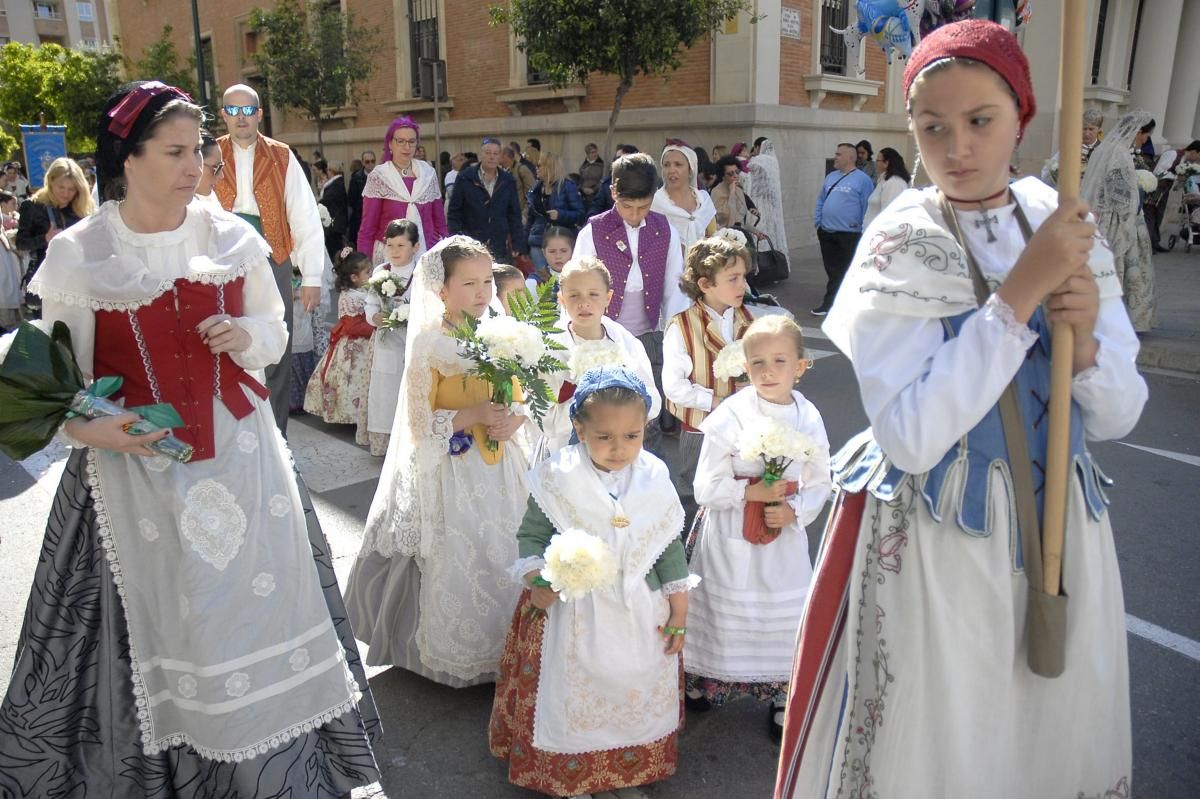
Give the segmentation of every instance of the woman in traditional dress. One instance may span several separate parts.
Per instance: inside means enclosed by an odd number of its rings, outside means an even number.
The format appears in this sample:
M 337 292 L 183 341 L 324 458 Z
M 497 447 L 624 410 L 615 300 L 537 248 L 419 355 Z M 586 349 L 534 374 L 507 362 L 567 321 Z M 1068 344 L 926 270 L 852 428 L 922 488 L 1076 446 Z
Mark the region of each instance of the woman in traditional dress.
M 668 140 L 660 158 L 663 186 L 656 191 L 651 209 L 665 215 L 679 236 L 684 255 L 692 244 L 712 234 L 717 229 L 715 208 L 708 192 L 695 188 L 698 177 L 697 153 L 680 140 Z
M 287 343 L 283 308 L 262 238 L 234 215 L 191 200 L 200 174 L 200 123 L 204 112 L 179 90 L 154 81 L 124 85 L 106 104 L 97 133 L 100 182 L 125 196 L 55 238 L 31 288 L 44 300 L 45 320 L 68 325 L 79 365 L 86 377 L 123 377 L 121 395 L 128 406 L 169 402 L 186 422 L 174 434 L 196 448 L 190 463 L 178 463 L 146 448 L 166 432 L 137 437 L 122 430 L 136 415 L 66 422 L 62 433 L 75 443 L 55 500 L 0 721 L 0 794 L 20 796 L 81 795 L 197 799 L 214 796 L 341 796 L 380 777 L 370 744 L 381 732 L 321 530 L 273 419 L 265 388 L 248 373 L 278 361 Z
M 1131 740 L 1125 617 L 1118 565 L 1100 472 L 1084 442 L 1120 438 L 1134 428 L 1148 394 L 1135 365 L 1138 343 L 1120 299 L 1111 258 L 1079 200 L 1062 200 L 1036 177 L 1009 184 L 1008 164 L 1036 107 L 1027 59 L 1013 35 L 993 22 L 970 20 L 941 27 L 921 41 L 903 74 L 911 128 L 934 187 L 907 191 L 882 213 L 864 238 L 823 329 L 853 363 L 870 427 L 833 458 L 835 481 L 842 493 L 832 514 L 800 629 L 776 797 L 949 796 L 1031 797 L 1130 796 Z M 1051 322 L 1073 326 L 1071 435 L 1061 596 L 1047 594 L 1042 580 L 1041 481 L 1046 471 Z M 1064 644 L 1064 660 L 1046 657 L 1049 644 Z M 1057 613 L 1060 627 L 1026 625 Z
M 385 234 L 389 223 L 396 219 L 406 218 L 418 225 L 420 232 L 419 252 L 424 252 L 447 235 L 447 226 L 437 173 L 430 164 L 414 157 L 420 135 L 419 125 L 409 117 L 401 117 L 391 122 L 385 137 L 382 163 L 368 174 L 362 197 L 362 220 L 357 239 L 357 249 L 368 256 L 376 266 L 384 261 Z
M 749 196 L 752 203 L 758 210 L 760 217 L 758 229 L 769 238 L 773 249 L 786 255 L 788 251 L 787 239 L 785 230 L 780 166 L 773 142 L 765 137 L 759 137 L 755 142 L 753 154 L 748 164 L 751 180 Z
M 1088 169 L 1081 186 L 1080 195 L 1089 205 L 1097 220 L 1098 227 L 1113 254 L 1117 275 L 1123 290 L 1123 298 L 1135 331 L 1146 332 L 1153 328 L 1156 302 L 1151 240 L 1142 207 L 1145 195 L 1139 188 L 1136 171 L 1146 166 L 1137 141 L 1145 135 L 1141 130 L 1151 118 L 1146 111 L 1133 111 L 1123 116 L 1091 155 Z
M 369 644 L 368 664 L 393 664 L 445 685 L 457 688 L 495 680 L 507 625 L 521 587 L 508 574 L 516 555 L 516 532 L 523 518 L 528 493 L 524 480 L 528 465 L 523 416 L 490 401 L 492 387 L 481 378 L 465 375 L 471 365 L 448 332 L 468 315 L 480 318 L 494 297 L 491 256 L 485 246 L 467 236 L 451 236 L 421 257 L 414 275 L 400 401 L 383 470 L 368 517 L 362 548 L 350 575 L 346 598 L 352 624 L 359 638 Z M 514 397 L 521 402 L 521 389 L 514 385 Z

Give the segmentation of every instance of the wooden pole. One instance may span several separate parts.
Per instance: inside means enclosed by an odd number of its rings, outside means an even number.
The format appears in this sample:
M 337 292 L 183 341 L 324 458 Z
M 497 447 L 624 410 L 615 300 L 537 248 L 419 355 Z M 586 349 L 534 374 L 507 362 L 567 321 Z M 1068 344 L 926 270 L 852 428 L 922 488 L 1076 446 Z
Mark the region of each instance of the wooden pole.
M 1070 422 L 1073 369 L 1074 331 L 1068 323 L 1054 323 L 1053 328 L 1047 464 L 1043 520 L 1043 583 L 1045 592 L 1053 596 L 1060 594 L 1063 544 L 1066 516 L 1066 498 L 1070 469 Z M 1060 75 L 1059 156 L 1058 188 L 1060 201 L 1078 197 L 1080 188 L 1084 68 L 1084 44 L 1086 0 L 1064 0 L 1062 16 L 1062 55 Z

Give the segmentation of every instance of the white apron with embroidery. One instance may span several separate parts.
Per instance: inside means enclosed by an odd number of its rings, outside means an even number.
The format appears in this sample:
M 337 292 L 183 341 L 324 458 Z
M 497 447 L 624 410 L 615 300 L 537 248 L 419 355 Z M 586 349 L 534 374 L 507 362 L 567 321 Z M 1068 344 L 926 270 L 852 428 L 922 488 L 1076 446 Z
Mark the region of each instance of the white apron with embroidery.
M 101 540 L 128 622 L 133 691 L 147 755 L 185 743 L 207 758 L 235 762 L 260 755 L 353 709 L 358 694 L 322 594 L 290 457 L 267 402 L 246 391 L 255 411 L 239 421 L 214 397 L 214 458 L 182 464 L 161 456 L 149 458 L 92 449 L 86 469 Z M 267 246 L 249 227 L 226 212 L 190 206 L 183 228 L 161 235 L 162 244 L 144 234 L 135 234 L 139 247 L 102 228 L 118 211 L 110 202 L 93 219 L 78 244 L 89 262 L 47 271 L 38 287 L 41 296 L 72 304 L 81 318 L 99 310 L 132 312 L 169 290 L 176 278 L 220 284 L 245 276 L 247 289 L 275 288 L 266 260 Z
M 656 629 L 670 618 L 666 596 L 648 586 L 645 577 L 682 528 L 683 514 L 678 502 L 664 504 L 662 496 L 675 494 L 665 464 L 643 450 L 635 462 L 629 491 L 618 500 L 609 495 L 581 444 L 565 448 L 529 473 L 530 492 L 557 529 L 579 528 L 605 540 L 621 565 L 616 585 L 571 602 L 558 602 L 547 612 L 536 704 L 533 745 L 543 751 L 568 754 L 600 751 L 652 743 L 674 732 L 679 722 L 679 658 L 664 654 L 665 643 Z M 622 529 L 611 523 L 619 515 L 631 523 Z

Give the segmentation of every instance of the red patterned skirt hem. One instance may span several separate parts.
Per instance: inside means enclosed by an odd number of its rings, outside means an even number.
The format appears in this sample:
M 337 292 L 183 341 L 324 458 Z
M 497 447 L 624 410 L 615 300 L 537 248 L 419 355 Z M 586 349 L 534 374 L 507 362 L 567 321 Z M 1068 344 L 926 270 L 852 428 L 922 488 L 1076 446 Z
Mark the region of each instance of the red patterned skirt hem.
M 571 796 L 643 785 L 668 778 L 676 772 L 678 760 L 676 732 L 650 744 L 582 754 L 558 754 L 535 749 L 532 740 L 545 618 L 530 615 L 530 592 L 525 590 L 518 603 L 503 650 L 489 730 L 489 744 L 492 755 L 509 763 L 509 782 L 515 785 L 555 796 Z

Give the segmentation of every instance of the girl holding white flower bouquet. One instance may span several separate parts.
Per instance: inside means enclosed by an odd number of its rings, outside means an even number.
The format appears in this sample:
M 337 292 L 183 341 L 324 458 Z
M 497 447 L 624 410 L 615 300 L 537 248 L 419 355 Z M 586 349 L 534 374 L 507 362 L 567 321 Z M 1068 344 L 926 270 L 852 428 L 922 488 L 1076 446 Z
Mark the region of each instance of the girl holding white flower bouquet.
M 681 422 L 679 468 L 676 478 L 680 494 L 690 511 L 694 506 L 692 485 L 702 441 L 701 422 L 725 399 L 734 393 L 741 375 L 726 367 L 730 356 L 721 357 L 722 351 L 740 339 L 754 318 L 743 305 L 750 258 L 742 236 L 735 231 L 721 230 L 711 237 L 698 241 L 689 249 L 680 287 L 694 301 L 691 306 L 671 319 L 665 332 L 662 382 L 667 408 Z
M 652 400 L 645 383 L 629 368 L 606 366 L 587 371 L 571 399 L 571 418 L 579 443 L 563 448 L 528 474 L 531 498 L 517 537 L 521 554 L 513 569 L 526 583 L 506 640 L 489 731 L 492 755 L 508 761 L 510 783 L 555 796 L 577 796 L 646 784 L 672 776 L 677 766 L 676 733 L 681 721 L 679 656 L 687 633 L 688 593 L 695 581 L 690 577 L 679 535 L 685 518 L 664 463 L 641 448 Z
M 363 545 L 349 579 L 346 598 L 351 623 L 360 639 L 369 644 L 371 665 L 397 665 L 445 685 L 460 687 L 493 681 L 497 672 L 509 613 L 517 600 L 520 586 L 507 572 L 516 555 L 515 533 L 523 518 L 528 494 L 523 478 L 529 464 L 518 434 L 527 417 L 491 401 L 493 386 L 469 372 L 473 367 L 451 334 L 468 317 L 483 317 L 493 296 L 491 255 L 485 246 L 463 235 L 444 239 L 422 256 L 414 273 L 405 367 L 401 382 L 399 404 L 380 481 L 369 513 Z M 525 397 L 514 379 L 511 397 L 519 404 Z
M 562 332 L 550 337 L 567 349 L 557 355 L 568 368 L 549 380 L 558 402 L 545 414 L 542 426 L 543 434 L 536 451 L 535 462 L 567 446 L 572 430 L 569 409 L 576 385 L 589 368 L 620 365 L 630 368 L 646 385 L 651 397 L 650 419 L 656 418 L 661 409 L 661 398 L 655 386 L 651 365 L 643 343 L 605 314 L 612 295 L 610 272 L 598 258 L 585 256 L 568 262 L 562 269 L 559 280 L 558 300 L 566 319 L 559 322 Z
M 768 723 L 773 734 L 781 734 L 794 643 L 812 572 L 806 526 L 818 516 L 831 491 L 828 439 L 820 413 L 794 386 L 808 367 L 801 329 L 791 320 L 774 314 L 756 320 L 741 339 L 751 385 L 730 397 L 700 425 L 704 436 L 695 482 L 696 499 L 702 507 L 688 542 L 693 570 L 704 579 L 694 593 L 690 645 L 685 657 L 688 707 L 701 712 L 744 693 L 771 704 Z
M 309 380 L 304 401 L 304 411 L 321 417 L 327 423 L 357 425 L 356 437 L 365 435 L 371 352 L 373 329 L 363 317 L 371 266 L 366 256 L 347 247 L 340 251 L 335 266 L 335 288 L 339 291 L 338 309 L 339 321 L 330 332 L 329 347 Z
M 405 219 L 390 222 L 385 231 L 385 253 L 387 260 L 374 269 L 364 311 L 365 319 L 377 329 L 372 338 L 373 346 L 367 404 L 367 420 L 365 439 L 357 442 L 369 446 L 372 455 L 381 456 L 386 453 L 389 435 L 394 421 L 404 363 L 411 281 L 416 265 L 420 232 L 415 222 Z

